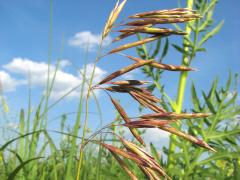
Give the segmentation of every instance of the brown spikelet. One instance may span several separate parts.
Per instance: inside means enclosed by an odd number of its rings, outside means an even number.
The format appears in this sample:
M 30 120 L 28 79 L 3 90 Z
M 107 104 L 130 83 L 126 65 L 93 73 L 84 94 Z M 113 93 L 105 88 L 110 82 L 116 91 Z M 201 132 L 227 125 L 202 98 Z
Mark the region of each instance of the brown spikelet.
M 121 4 L 120 5 L 118 0 L 114 8 L 111 12 L 108 19 L 103 31 L 102 35 L 102 39 L 104 39 L 109 33 L 112 27 L 118 16 L 125 4 L 127 0 L 123 0 Z
M 146 167 L 150 167 L 148 162 L 144 159 L 138 155 L 135 154 L 130 152 L 125 151 L 114 146 L 108 144 L 100 143 L 99 144 L 107 149 L 112 152 L 116 154 L 124 157 L 128 159 L 133 161 L 139 165 L 146 166 Z
M 112 80 L 113 79 L 132 70 L 138 68 L 147 64 L 149 64 L 153 61 L 147 61 L 143 62 L 139 62 L 132 64 L 117 71 L 116 71 L 108 76 L 102 80 L 99 84 L 100 85 Z
M 161 179 L 156 173 L 156 172 L 149 168 L 143 166 L 139 166 L 139 167 L 142 171 L 148 178 L 150 180 L 161 180 Z
M 160 18 L 166 18 L 187 16 L 188 17 L 193 17 L 197 18 L 201 16 L 195 12 L 197 11 L 195 11 L 190 9 L 184 8 L 174 8 L 176 9 L 163 10 L 147 11 L 149 12 L 139 13 L 131 16 L 128 18 L 142 18 L 150 16 L 154 16 L 155 15 L 159 17 Z
M 177 35 L 186 35 L 186 33 L 182 31 L 174 30 L 165 28 L 161 28 L 147 27 L 138 26 L 134 27 L 131 27 L 126 29 L 122 29 L 118 31 L 124 33 L 145 33 L 159 35 L 163 35 L 167 36 L 172 34 Z
M 144 98 L 140 95 L 133 91 L 130 91 L 129 94 L 137 101 L 143 106 L 149 108 L 157 113 L 161 112 L 165 112 L 165 110 L 156 105 L 154 104 L 156 103 L 153 103 Z
M 129 151 L 139 156 L 148 162 L 149 167 L 155 171 L 159 173 L 159 175 L 163 176 L 168 179 L 171 179 L 166 173 L 163 169 L 156 161 L 154 158 L 142 149 L 140 148 L 136 145 L 122 138 L 120 138 L 121 141 L 128 151 Z
M 154 62 L 150 63 L 150 66 L 160 69 L 162 69 L 170 71 L 191 71 L 196 70 L 185 66 L 178 66 L 166 64 L 155 62 L 157 61 L 152 61 Z M 147 61 L 139 58 L 138 58 L 127 55 L 126 56 L 130 59 L 136 61 L 134 62 L 138 62 Z
M 159 18 L 161 19 L 157 18 L 143 18 L 145 19 L 141 19 L 126 23 L 125 25 L 132 26 L 142 26 L 148 24 L 153 24 L 151 25 L 159 24 L 163 24 L 178 23 L 182 23 L 190 21 L 195 20 L 195 18 Z
M 144 98 L 148 101 L 152 102 L 153 103 L 157 103 L 162 101 L 156 97 L 155 96 L 151 94 L 150 95 L 140 92 L 136 92 L 136 91 L 134 92 L 139 94 L 139 97 L 140 95 L 143 99 Z
M 144 99 L 153 103 L 157 103 L 162 101 L 156 97 L 150 92 L 143 88 L 140 88 L 129 85 L 119 85 L 117 86 L 113 86 L 102 88 L 108 91 L 122 93 L 128 93 L 133 92 L 133 94 L 138 94 L 138 95 L 141 99 L 145 98 Z M 121 80 L 120 82 L 122 82 Z
M 136 34 L 133 32 L 128 33 L 130 32 L 125 32 L 127 33 L 123 33 L 114 39 L 112 42 L 116 42 L 130 36 Z
M 126 80 L 122 81 L 118 81 L 112 82 L 108 82 L 105 84 L 110 84 L 124 86 L 129 86 L 129 85 L 133 86 L 138 85 L 142 85 L 148 83 L 148 81 L 144 81 L 134 80 Z
M 185 133 L 176 129 L 172 127 L 166 126 L 161 126 L 163 127 L 158 127 L 161 129 L 169 132 L 185 139 L 191 141 L 189 142 L 195 143 L 195 144 L 210 150 L 214 152 L 216 152 L 216 150 L 211 147 L 205 142 L 195 137 Z
M 174 19 L 179 18 L 183 18 L 181 19 L 188 18 L 197 18 L 202 17 L 198 14 L 179 14 L 173 15 L 175 14 L 171 15 L 167 15 L 151 14 L 147 14 L 149 15 L 145 15 L 141 17 L 137 16 L 131 16 L 131 18 L 160 18 L 158 19 L 165 18 L 176 18 Z
M 125 163 L 117 154 L 112 151 L 110 151 L 111 153 L 118 162 L 120 165 L 125 171 L 127 173 L 131 179 L 132 180 L 138 180 L 138 179 L 134 174 L 128 167 Z
M 134 32 L 125 32 L 121 34 L 112 41 L 113 42 L 115 42 L 123 39 L 132 35 L 137 34 Z M 143 27 L 151 27 L 152 25 L 153 24 L 149 24 L 142 26 Z
M 149 42 L 151 42 L 158 39 L 160 36 L 156 35 L 158 36 L 152 36 L 148 38 L 143 39 L 138 41 L 126 44 L 122 46 L 116 48 L 110 51 L 108 54 L 110 54 L 125 50 L 130 48 L 133 47 L 148 43 Z
M 123 124 L 125 126 L 131 128 L 155 128 L 165 126 L 171 123 L 175 122 L 176 121 L 166 120 L 162 120 L 146 119 L 138 119 L 140 120 L 133 121 Z
M 123 109 L 119 103 L 110 96 L 110 98 L 113 104 L 121 116 L 125 122 L 125 123 L 129 123 L 131 122 L 127 115 L 127 114 L 124 109 Z M 139 134 L 137 130 L 138 129 L 132 128 L 130 127 L 129 129 L 135 138 L 143 145 L 145 145 L 144 141 L 143 140 Z
M 151 119 L 153 118 L 158 119 L 185 119 L 200 118 L 204 118 L 209 116 L 211 114 L 203 113 L 183 113 L 179 114 L 175 113 L 156 113 L 154 114 L 148 114 L 141 116 L 140 117 L 140 118 Z

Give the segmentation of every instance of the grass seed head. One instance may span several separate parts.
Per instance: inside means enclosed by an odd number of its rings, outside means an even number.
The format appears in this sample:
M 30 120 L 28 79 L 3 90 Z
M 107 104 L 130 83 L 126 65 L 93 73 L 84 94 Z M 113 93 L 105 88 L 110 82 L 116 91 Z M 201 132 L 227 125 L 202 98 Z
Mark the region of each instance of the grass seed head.
M 118 0 L 114 8 L 111 12 L 108 19 L 103 31 L 102 35 L 102 39 L 104 39 L 109 33 L 113 25 L 120 13 L 124 6 L 127 1 L 128 0 L 123 0 L 121 4 L 120 5 Z
M 152 36 L 148 38 L 143 39 L 138 41 L 126 44 L 116 48 L 110 51 L 108 54 L 110 54 L 118 52 L 134 47 L 144 44 L 149 43 L 147 42 L 151 42 L 158 39 L 160 36 L 156 35 L 158 36 Z
M 146 61 L 144 62 L 139 62 L 132 64 L 117 71 L 116 71 L 108 76 L 102 80 L 99 84 L 100 85 L 112 80 L 113 79 L 122 75 L 137 68 L 138 68 L 147 64 L 149 64 L 153 61 Z
M 131 122 L 128 116 L 127 115 L 127 114 L 120 104 L 110 96 L 112 102 L 115 107 L 119 113 L 121 117 L 122 117 L 125 122 L 125 123 L 129 123 Z M 129 129 L 134 137 L 143 145 L 145 145 L 145 144 L 138 131 L 136 130 L 138 129 L 132 128 L 130 127 Z

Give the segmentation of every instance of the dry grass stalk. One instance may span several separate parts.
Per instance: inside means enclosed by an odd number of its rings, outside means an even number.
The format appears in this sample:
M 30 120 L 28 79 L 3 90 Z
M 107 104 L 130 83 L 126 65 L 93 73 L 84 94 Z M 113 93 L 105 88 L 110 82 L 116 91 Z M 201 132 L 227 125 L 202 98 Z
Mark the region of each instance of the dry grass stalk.
M 127 114 L 124 109 L 123 109 L 119 103 L 110 96 L 112 102 L 115 107 L 119 113 L 121 117 L 122 117 L 125 122 L 125 123 L 129 123 L 131 122 L 127 115 Z M 135 138 L 143 145 L 145 145 L 144 141 L 143 140 L 137 130 L 138 129 L 132 128 L 130 127 L 129 129 Z
M 111 54 L 114 53 L 128 49 L 132 47 L 138 46 L 143 44 L 157 40 L 157 39 L 161 36 L 157 35 L 155 36 L 154 36 L 147 38 L 134 42 L 123 45 L 112 50 L 107 54 Z
M 129 176 L 131 179 L 132 180 L 138 180 L 138 179 L 134 174 L 128 167 L 125 163 L 117 154 L 112 151 L 110 151 L 116 160 L 117 160 L 120 165 L 125 171 Z
M 102 39 L 104 39 L 109 33 L 114 23 L 119 15 L 119 14 L 127 1 L 128 0 L 123 0 L 121 4 L 120 5 L 118 0 L 114 8 L 111 12 L 108 19 L 102 34 Z
M 196 69 L 188 68 L 190 67 L 180 66 L 165 64 L 157 62 L 154 60 L 151 64 L 150 62 L 150 66 L 160 69 L 162 69 L 170 71 L 192 71 Z M 148 61 L 146 60 L 145 60 L 138 58 L 127 55 L 125 56 L 128 57 L 130 59 L 136 61 L 134 62 L 139 62 Z M 152 58 L 151 60 L 153 60 Z
M 199 146 L 203 147 L 210 150 L 214 152 L 216 152 L 216 150 L 211 147 L 205 142 L 195 137 L 185 133 L 176 129 L 172 127 L 166 126 L 161 126 L 163 127 L 158 127 L 161 129 L 169 132 L 185 139 L 190 141 L 190 142 L 194 143 Z
M 108 76 L 102 80 L 99 84 L 100 85 L 112 80 L 113 79 L 130 71 L 145 65 L 148 64 L 149 64 L 153 61 L 147 61 L 143 62 L 139 62 L 132 64 L 117 71 L 116 71 Z

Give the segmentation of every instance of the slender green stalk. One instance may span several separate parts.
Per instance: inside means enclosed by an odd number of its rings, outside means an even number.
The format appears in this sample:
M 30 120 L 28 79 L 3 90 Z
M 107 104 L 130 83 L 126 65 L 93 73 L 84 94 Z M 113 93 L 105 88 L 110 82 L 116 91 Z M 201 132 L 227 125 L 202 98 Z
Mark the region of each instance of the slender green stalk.
M 72 140 L 71 144 L 72 148 L 71 147 L 69 158 L 68 156 L 67 167 L 66 178 L 72 179 L 72 175 L 71 173 L 73 161 L 74 153 L 76 152 L 76 148 L 75 148 L 77 140 L 77 138 L 75 137 L 73 137 L 78 135 L 79 128 L 81 123 L 81 118 L 83 102 L 84 91 L 86 80 L 86 74 L 87 62 L 86 64 L 88 51 L 87 49 L 84 65 L 84 70 L 82 76 L 82 82 L 80 94 L 78 109 L 77 114 L 73 131 L 73 136 Z
M 178 93 L 176 103 L 176 107 L 175 112 L 177 113 L 181 113 L 183 104 L 184 97 L 186 85 L 188 74 L 189 73 L 185 71 L 180 73 L 178 88 Z M 174 143 L 175 139 L 176 141 L 176 137 L 175 135 L 171 135 L 170 138 L 169 148 L 168 161 L 168 167 L 171 168 L 172 164 L 172 163 L 174 160 L 173 154 L 174 154 L 176 147 L 176 146 Z M 182 61 L 182 65 L 189 66 L 189 59 L 188 55 L 185 55 L 184 53 Z M 191 35 L 191 29 L 189 25 L 187 23 L 185 32 L 189 35 L 186 36 L 190 37 Z M 188 0 L 187 3 L 187 8 L 192 9 L 193 5 L 193 0 Z M 184 48 L 185 52 L 188 52 L 188 47 L 184 44 L 188 44 L 187 43 L 185 39 L 183 43 L 185 47 Z
M 45 106 L 44 111 L 46 122 L 47 122 L 47 110 L 49 99 L 50 82 L 50 65 L 51 61 L 52 47 L 52 27 L 53 21 L 52 23 L 53 17 L 52 18 L 53 14 L 53 0 L 50 0 L 50 19 L 49 36 L 49 42 L 48 46 L 49 44 L 48 51 L 48 66 L 47 79 L 46 96 Z
M 95 73 L 96 67 L 97 62 L 100 60 L 102 47 L 103 39 L 101 39 L 101 40 L 97 54 L 93 69 L 92 73 L 90 78 L 89 85 L 86 98 L 86 104 L 85 109 L 86 113 L 85 118 L 83 131 L 82 136 L 82 140 L 80 148 L 80 153 L 79 160 L 78 164 L 77 175 L 76 179 L 79 180 L 80 178 L 81 171 L 81 167 L 83 162 L 83 149 L 84 141 L 86 134 L 88 124 L 88 120 L 89 100 L 92 88 L 93 78 Z

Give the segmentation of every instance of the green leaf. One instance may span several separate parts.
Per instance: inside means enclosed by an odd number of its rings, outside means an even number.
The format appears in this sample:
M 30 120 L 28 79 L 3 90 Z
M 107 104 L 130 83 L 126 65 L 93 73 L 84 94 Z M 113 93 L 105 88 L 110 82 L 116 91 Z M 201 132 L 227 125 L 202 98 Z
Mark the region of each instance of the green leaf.
M 218 78 L 216 79 L 215 80 L 212 84 L 211 89 L 209 93 L 207 98 L 212 101 L 214 97 L 215 92 L 218 84 Z
M 153 144 L 154 143 L 150 143 L 150 147 L 151 153 L 155 159 L 156 159 L 159 164 L 160 162 L 160 160 L 161 158 L 157 150 Z
M 221 21 L 218 25 L 204 36 L 200 41 L 198 45 L 198 47 L 200 47 L 209 39 L 219 32 L 219 31 L 223 25 L 224 23 L 224 21 Z
M 228 152 L 222 152 L 217 154 L 216 154 L 212 156 L 211 156 L 208 158 L 197 163 L 199 165 L 201 165 L 209 163 L 216 160 L 226 158 L 230 158 L 239 157 L 239 153 L 235 152 L 230 153 Z
M 199 111 L 200 111 L 200 104 L 199 100 L 197 96 L 197 94 L 194 83 L 192 82 L 191 90 L 191 94 L 192 102 L 194 106 L 195 109 Z
M 215 130 L 214 134 L 212 134 L 210 135 L 210 139 L 217 139 L 226 137 L 234 135 L 240 134 L 240 129 L 236 129 L 234 130 L 222 132 L 216 132 Z
M 31 132 L 20 136 L 9 141 L 4 144 L 0 147 L 0 152 L 4 150 L 8 145 L 21 138 L 23 138 L 30 135 L 39 133 L 43 132 L 43 130 L 39 130 L 37 131 Z
M 163 59 L 167 54 L 169 46 L 169 41 L 167 37 L 166 39 L 165 44 L 163 50 L 163 51 L 160 58 L 160 62 L 162 62 Z
M 158 54 L 160 50 L 161 46 L 161 39 L 160 37 L 157 41 L 156 46 L 152 55 L 151 54 L 151 59 L 154 59 Z
M 178 51 L 184 55 L 186 55 L 186 56 L 190 54 L 188 52 L 184 50 L 185 49 L 175 44 L 172 44 L 173 47 Z
M 238 158 L 237 158 L 233 160 L 234 168 L 234 174 L 233 172 L 234 176 L 234 180 L 239 180 L 240 178 L 240 166 L 238 160 L 239 162 Z
M 42 158 L 44 157 L 36 157 L 38 158 L 33 158 L 26 161 L 22 163 L 13 170 L 8 177 L 7 180 L 13 180 L 17 174 L 24 166 L 32 161 Z
M 208 107 L 211 112 L 211 113 L 216 114 L 216 111 L 213 105 L 209 99 L 207 97 L 204 91 L 202 91 L 202 94 L 206 103 Z
M 227 102 L 223 104 L 223 108 L 226 108 L 233 104 L 234 104 L 234 103 L 236 100 L 238 96 L 238 93 L 236 92 L 234 92 L 232 96 Z

